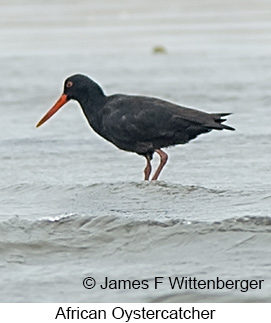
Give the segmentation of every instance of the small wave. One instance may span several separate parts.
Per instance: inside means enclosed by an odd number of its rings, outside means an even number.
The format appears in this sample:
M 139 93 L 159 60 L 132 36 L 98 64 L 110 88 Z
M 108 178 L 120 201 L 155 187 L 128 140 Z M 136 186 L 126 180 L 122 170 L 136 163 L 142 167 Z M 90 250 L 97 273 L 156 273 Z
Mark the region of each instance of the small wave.
M 41 191 L 45 191 L 54 188 L 54 186 L 47 184 L 43 184 L 35 185 L 32 183 L 16 183 L 18 184 L 14 184 L 3 186 L 0 187 L 0 191 L 3 191 L 13 193 L 17 193 L 31 191 L 35 191 L 38 189 Z
M 127 218 L 112 216 L 91 216 L 81 215 L 75 213 L 65 214 L 53 217 L 44 217 L 38 220 L 30 221 L 32 220 L 20 219 L 19 215 L 7 220 L 0 222 L 0 226 L 9 226 L 13 228 L 17 226 L 20 228 L 24 227 L 33 229 L 37 227 L 40 228 L 45 229 L 53 224 L 61 225 L 66 224 L 73 227 L 81 227 L 83 222 L 84 225 L 88 223 L 103 224 L 110 222 L 115 222 L 122 226 L 126 225 L 137 226 L 149 226 L 170 227 L 178 225 L 190 230 L 197 227 L 207 228 L 207 227 L 213 230 L 217 230 L 217 228 L 224 228 L 229 231 L 232 229 L 240 228 L 240 231 L 246 231 L 251 226 L 260 229 L 271 229 L 271 217 L 267 216 L 249 216 L 239 217 L 212 222 L 194 221 L 183 219 L 167 219 L 159 221 L 157 220 L 135 220 L 131 217 Z
M 220 245 L 220 239 L 223 243 L 220 248 L 227 250 L 233 248 L 243 248 L 245 244 L 262 244 L 257 248 L 261 248 L 269 242 L 267 234 L 271 233 L 271 217 L 245 217 L 210 223 L 195 221 L 188 221 L 184 219 L 159 221 L 151 220 L 145 220 L 141 221 L 130 218 L 111 216 L 84 216 L 77 214 L 65 214 L 46 218 L 34 221 L 26 220 L 15 217 L 9 220 L 0 222 L 0 247 L 1 259 L 3 263 L 23 263 L 38 257 L 45 257 L 54 261 L 60 256 L 64 259 L 72 259 L 85 258 L 87 253 L 91 259 L 93 253 L 101 259 L 111 256 L 125 255 L 130 252 L 139 255 L 143 253 L 149 253 L 152 247 L 158 248 L 166 252 L 174 246 L 184 248 L 192 243 L 197 250 L 201 249 L 203 245 L 211 247 L 214 243 Z
M 271 200 L 271 195 L 267 196 L 266 196 L 261 199 L 263 200 Z
M 151 182 L 145 181 L 140 182 L 128 182 L 106 183 L 97 183 L 88 185 L 84 185 L 80 184 L 65 188 L 69 191 L 78 190 L 84 190 L 101 191 L 110 193 L 115 194 L 124 193 L 129 195 L 137 192 L 142 193 L 156 194 L 170 195 L 170 196 L 179 194 L 183 195 L 188 194 L 200 194 L 204 193 L 209 194 L 223 194 L 227 191 L 223 190 L 213 189 L 195 185 L 189 186 L 185 186 L 181 184 L 167 183 L 168 182 L 158 181 Z
M 170 195 L 170 196 L 179 194 L 184 195 L 196 194 L 233 195 L 246 195 L 241 191 L 230 191 L 195 185 L 184 185 L 177 183 L 170 183 L 162 181 L 141 181 L 139 182 L 129 182 L 87 183 L 63 184 L 54 182 L 50 184 L 45 182 L 41 183 L 26 182 L 0 186 L 0 191 L 16 192 L 25 191 L 38 191 L 36 190 L 45 191 L 56 190 L 64 192 L 88 191 L 97 192 L 105 192 L 113 194 L 125 193 L 129 195 L 129 193 L 143 192 L 144 193 Z M 266 199 L 270 198 L 269 195 Z M 247 191 L 246 194 L 250 194 Z
M 146 230 L 151 229 L 154 234 L 156 229 L 164 228 L 170 235 L 173 228 L 175 232 L 184 233 L 201 233 L 242 231 L 243 232 L 271 232 L 271 217 L 265 217 L 247 216 L 239 218 L 234 218 L 213 222 L 191 221 L 184 219 L 167 219 L 162 221 L 154 220 L 135 220 L 131 217 L 127 218 L 112 216 L 86 216 L 73 213 L 69 214 L 65 214 L 53 217 L 43 218 L 39 220 L 32 221 L 23 219 L 17 216 L 11 219 L 0 222 L 0 232 L 1 240 L 15 240 L 21 238 L 25 235 L 26 240 L 38 237 L 43 237 L 47 235 L 56 236 L 66 232 L 68 240 L 72 233 L 76 234 L 80 231 L 81 233 L 94 232 L 98 235 L 107 232 L 115 232 L 116 237 L 123 232 L 128 231 L 136 233 L 142 230 Z M 21 234 L 16 233 L 21 232 Z
M 72 184 L 50 183 L 52 184 L 44 183 L 18 183 L 2 186 L 0 186 L 0 192 L 4 192 L 8 196 L 24 195 L 28 193 L 31 199 L 34 195 L 43 196 L 49 194 L 54 196 L 55 192 L 59 196 L 63 196 L 63 198 L 67 198 L 69 196 L 75 196 L 78 194 L 87 196 L 86 199 L 90 196 L 103 196 L 106 198 L 116 198 L 113 196 L 117 196 L 133 200 L 133 199 L 144 200 L 152 197 L 156 199 L 162 198 L 167 200 L 167 199 L 183 197 L 202 197 L 211 198 L 210 195 L 215 195 L 219 196 L 232 194 L 230 192 L 199 186 L 186 186 L 179 184 L 172 184 L 158 181 L 156 182 L 149 182 L 143 181 L 141 182 L 122 182 L 112 183 Z

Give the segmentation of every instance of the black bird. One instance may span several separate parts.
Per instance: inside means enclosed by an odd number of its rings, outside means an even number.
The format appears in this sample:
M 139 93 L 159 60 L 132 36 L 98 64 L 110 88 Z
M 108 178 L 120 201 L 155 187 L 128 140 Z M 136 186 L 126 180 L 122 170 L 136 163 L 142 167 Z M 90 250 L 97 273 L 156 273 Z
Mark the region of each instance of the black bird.
M 219 130 L 236 130 L 233 128 L 222 123 L 227 120 L 222 118 L 231 113 L 207 113 L 174 104 L 157 98 L 141 96 L 136 96 L 117 94 L 106 96 L 100 86 L 95 82 L 86 76 L 80 74 L 76 74 L 66 79 L 64 86 L 64 92 L 56 103 L 38 123 L 37 128 L 47 120 L 68 101 L 72 99 L 78 101 L 91 127 L 101 136 L 115 145 L 120 149 L 127 151 L 134 152 L 145 157 L 148 162 L 144 170 L 145 180 L 149 180 L 151 169 L 151 161 L 155 151 L 160 157 L 160 163 L 151 180 L 156 180 L 167 162 L 168 156 L 161 148 L 187 143 L 201 134 L 209 132 L 214 129 Z

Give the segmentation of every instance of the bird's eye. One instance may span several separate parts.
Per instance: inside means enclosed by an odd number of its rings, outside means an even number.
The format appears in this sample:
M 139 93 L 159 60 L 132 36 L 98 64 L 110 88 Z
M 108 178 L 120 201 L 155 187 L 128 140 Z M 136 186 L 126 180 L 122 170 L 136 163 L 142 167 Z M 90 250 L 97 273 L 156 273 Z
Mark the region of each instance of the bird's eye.
M 72 81 L 68 81 L 66 85 L 67 88 L 69 88 L 73 86 L 73 82 Z

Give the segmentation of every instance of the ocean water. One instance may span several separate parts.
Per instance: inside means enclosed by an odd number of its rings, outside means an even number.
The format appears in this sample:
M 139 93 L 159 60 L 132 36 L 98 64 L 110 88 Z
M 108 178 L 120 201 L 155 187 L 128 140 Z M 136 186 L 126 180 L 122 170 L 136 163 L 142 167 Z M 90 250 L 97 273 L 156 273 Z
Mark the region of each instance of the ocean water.
M 271 192 L 270 145 L 271 23 L 270 19 L 271 7 L 269 1 L 238 1 L 227 3 L 209 0 L 202 4 L 200 0 L 167 2 L 154 0 L 131 2 L 120 0 L 110 2 L 100 1 L 40 1 L 0 1 L 1 14 L 0 45 L 1 85 L 0 153 L 0 302 L 271 302 Z M 121 151 L 94 133 L 89 127 L 78 104 L 71 101 L 42 127 L 36 130 L 35 125 L 59 97 L 65 78 L 73 73 L 84 73 L 99 82 L 107 94 L 124 93 L 155 96 L 208 112 L 232 112 L 227 121 L 236 131 L 216 131 L 203 135 L 186 145 L 167 149 L 169 161 L 157 182 L 143 182 L 144 157 Z M 205 280 L 219 279 L 230 280 L 264 280 L 261 289 L 238 290 L 172 289 L 166 282 L 168 277 L 194 277 Z M 103 289 L 98 286 L 104 284 L 105 276 L 112 280 L 148 280 L 149 289 Z M 93 277 L 98 285 L 93 289 L 83 288 L 84 277 Z M 156 277 L 164 277 L 165 282 L 155 289 L 153 283 Z M 165 53 L 154 53 L 155 46 L 164 46 Z M 159 163 L 154 157 L 154 167 Z

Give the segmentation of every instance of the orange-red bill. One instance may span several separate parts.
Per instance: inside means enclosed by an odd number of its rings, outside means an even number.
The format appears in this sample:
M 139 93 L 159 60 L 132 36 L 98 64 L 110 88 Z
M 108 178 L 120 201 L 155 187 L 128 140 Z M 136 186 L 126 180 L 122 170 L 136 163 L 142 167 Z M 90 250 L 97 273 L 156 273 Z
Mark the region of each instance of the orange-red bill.
M 53 115 L 67 102 L 68 102 L 68 98 L 66 94 L 63 94 L 55 104 L 44 116 L 37 124 L 36 127 L 38 127 L 42 125 L 45 122 Z

